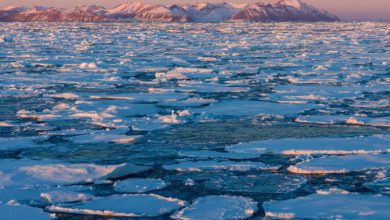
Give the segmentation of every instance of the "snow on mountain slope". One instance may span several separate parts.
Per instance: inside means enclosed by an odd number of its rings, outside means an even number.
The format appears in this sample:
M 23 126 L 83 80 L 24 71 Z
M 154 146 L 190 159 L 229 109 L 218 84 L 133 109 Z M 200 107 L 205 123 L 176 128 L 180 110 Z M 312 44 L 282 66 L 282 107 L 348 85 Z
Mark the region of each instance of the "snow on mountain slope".
M 125 2 L 127 3 L 123 3 L 111 9 L 109 9 L 107 10 L 107 14 L 115 18 L 125 20 L 134 20 L 135 17 L 138 11 L 142 10 L 143 8 L 148 7 L 140 2 Z
M 154 5 L 143 8 L 137 12 L 136 17 L 135 15 L 136 20 L 145 21 L 149 21 L 170 22 L 189 22 L 190 20 L 188 12 L 185 9 L 178 5 L 173 5 L 169 7 L 162 5 Z
M 110 9 L 95 5 L 83 5 L 70 9 L 64 9 L 48 8 L 37 6 L 30 8 L 11 6 L 0 8 L 0 21 L 35 21 L 58 22 L 101 22 L 124 21 L 145 21 L 168 22 L 216 22 L 235 21 L 258 22 L 289 21 L 303 21 L 307 22 L 326 21 L 339 21 L 337 17 L 316 8 L 300 0 L 275 0 L 270 4 L 259 2 L 251 4 L 215 3 L 209 3 L 205 2 L 201 3 L 183 5 L 175 4 L 170 6 L 160 5 L 145 5 L 140 2 L 127 2 Z
M 228 3 L 222 2 L 224 3 L 199 3 L 192 5 L 186 5 L 185 8 L 191 15 L 191 17 L 193 21 L 202 22 L 220 22 L 228 20 L 235 14 L 239 12 L 242 9 L 240 9 L 237 4 L 236 6 L 229 3 Z
M 338 21 L 339 19 L 335 16 L 331 15 L 325 11 L 321 11 L 299 0 L 277 0 L 272 2 L 272 4 L 259 3 L 255 3 L 247 7 L 232 17 L 232 20 L 243 21 L 263 22 L 272 21 L 302 21 L 306 22 L 327 21 Z

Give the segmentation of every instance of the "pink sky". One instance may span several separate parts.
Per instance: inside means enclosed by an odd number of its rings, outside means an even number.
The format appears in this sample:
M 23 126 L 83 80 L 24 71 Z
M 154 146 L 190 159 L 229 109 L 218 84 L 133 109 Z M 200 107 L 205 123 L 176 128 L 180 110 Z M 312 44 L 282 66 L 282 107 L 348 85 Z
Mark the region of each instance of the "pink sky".
M 306 0 L 306 2 L 335 14 L 342 18 L 390 18 L 390 0 Z M 86 5 L 95 4 L 102 5 L 107 7 L 111 7 L 128 0 L 0 0 L 0 6 L 13 5 L 20 5 L 31 6 L 36 5 L 51 6 L 67 8 L 82 4 L 88 4 Z M 142 2 L 152 4 L 163 4 L 182 3 L 180 4 L 189 3 L 193 3 L 201 1 L 216 2 L 220 2 L 224 0 L 152 0 L 139 0 Z M 253 0 L 232 0 L 229 2 L 241 3 L 256 2 Z M 264 3 L 271 0 L 263 0 Z

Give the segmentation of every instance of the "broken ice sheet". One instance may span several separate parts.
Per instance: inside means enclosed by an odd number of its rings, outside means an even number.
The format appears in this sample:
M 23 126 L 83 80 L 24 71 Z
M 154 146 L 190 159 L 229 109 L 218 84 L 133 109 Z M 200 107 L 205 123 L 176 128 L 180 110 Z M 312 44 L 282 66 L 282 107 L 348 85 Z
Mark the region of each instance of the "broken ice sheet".
M 318 85 L 303 85 L 305 86 L 299 85 L 279 85 L 274 88 L 275 93 L 271 93 L 266 96 L 270 97 L 273 100 L 302 100 L 311 101 L 315 100 L 326 101 L 336 99 L 355 99 L 362 96 L 364 91 L 370 91 L 371 88 L 366 87 L 352 86 L 340 86 Z
M 127 144 L 135 141 L 136 139 L 142 137 L 137 135 L 130 136 L 121 134 L 117 134 L 103 131 L 103 132 L 99 131 L 95 131 L 94 133 L 88 134 L 80 135 L 67 138 L 66 139 L 71 141 L 75 143 L 83 144 L 90 143 L 110 143 L 123 144 Z
M 199 107 L 207 105 L 215 102 L 217 100 L 212 99 L 198 98 L 187 98 L 189 99 L 181 100 L 167 100 L 163 102 L 159 102 L 158 105 L 159 106 L 178 107 Z
M 256 173 L 237 174 L 231 173 L 222 173 L 224 174 L 216 173 L 211 175 L 204 183 L 205 187 L 210 189 L 215 190 L 226 192 L 255 193 L 286 193 L 293 192 L 306 183 L 306 179 L 302 176 L 292 174 L 272 173 L 265 172 L 260 174 Z
M 0 180 L 0 185 L 3 186 L 17 185 L 19 186 L 40 185 L 72 184 L 83 183 L 90 183 L 97 180 L 104 179 L 114 179 L 145 171 L 149 169 L 149 167 L 130 164 L 108 165 L 84 164 L 77 164 L 61 163 L 57 161 L 36 161 L 24 159 L 20 160 L 1 160 L 0 176 L 2 177 Z M 57 177 L 61 175 L 61 179 Z
M 106 100 L 106 101 L 110 100 L 114 101 L 115 100 L 126 100 L 128 104 L 129 103 L 152 103 L 163 102 L 171 100 L 178 100 L 185 99 L 188 95 L 183 93 L 165 92 L 157 92 L 151 93 L 153 92 L 149 93 L 119 93 L 107 94 L 103 93 L 93 94 L 88 94 L 90 99 L 95 100 L 102 101 Z
M 388 177 L 386 178 L 385 178 L 373 181 L 374 182 L 365 183 L 364 186 L 376 192 L 381 194 L 390 195 L 390 178 Z
M 163 168 L 167 170 L 175 170 L 181 172 L 185 171 L 198 172 L 214 170 L 224 170 L 237 171 L 260 170 L 277 170 L 280 166 L 270 166 L 265 164 L 261 162 L 245 162 L 223 161 L 218 161 L 210 160 L 208 161 L 188 161 L 177 163 L 179 164 L 164 165 Z
M 298 117 L 295 121 L 301 123 L 307 123 L 320 124 L 329 125 L 338 124 L 357 125 L 361 125 L 379 127 L 390 127 L 390 118 L 388 117 L 380 117 L 374 118 L 359 116 L 350 115 L 350 116 L 344 115 L 346 116 L 340 115 L 314 115 L 312 116 L 302 116 Z
M 87 194 L 79 192 L 66 191 L 62 191 L 56 190 L 58 191 L 54 191 L 44 192 L 40 194 L 41 200 L 49 204 L 65 203 L 69 203 L 80 202 L 90 200 L 94 198 L 94 196 Z
M 362 125 L 366 124 L 369 119 L 366 117 L 362 117 L 350 115 L 349 116 L 345 115 L 314 115 L 312 116 L 302 116 L 298 117 L 295 121 L 301 123 L 305 123 L 322 124 L 326 125 L 339 124 L 361 125 Z
M 261 155 L 262 154 L 272 154 L 295 155 L 325 154 L 333 155 L 332 154 L 338 155 L 349 154 L 360 154 L 379 153 L 390 152 L 390 135 L 375 135 L 377 136 L 359 137 L 335 138 L 291 138 L 271 140 L 255 141 L 254 142 L 242 143 L 225 147 L 225 150 L 232 153 L 255 154 Z
M 390 219 L 390 214 L 389 209 L 390 199 L 389 197 L 377 195 L 362 195 L 355 193 L 317 193 L 308 196 L 282 201 L 275 201 L 265 202 L 263 206 L 266 216 L 281 219 Z
M 171 215 L 172 219 L 188 219 L 197 220 L 208 219 L 212 220 L 227 219 L 245 219 L 252 216 L 258 210 L 257 206 L 257 202 L 250 198 L 238 196 L 230 196 L 224 195 L 216 196 L 213 195 L 209 196 L 198 198 L 189 206 Z
M 184 92 L 188 92 L 209 93 L 241 93 L 248 92 L 250 88 L 242 87 L 237 87 L 221 84 L 214 83 L 202 84 L 196 84 L 190 83 L 184 84 L 186 83 L 180 83 L 178 88 L 176 89 L 179 91 Z
M 159 190 L 164 188 L 170 185 L 170 183 L 166 181 L 159 179 L 143 178 L 145 179 L 139 178 L 128 178 L 130 179 L 120 180 L 114 183 L 114 188 L 117 192 L 128 193 L 142 193 L 155 190 Z
M 305 161 L 289 167 L 288 171 L 292 173 L 305 174 L 322 174 L 341 173 L 345 173 L 357 171 L 375 170 L 380 169 L 385 169 L 390 167 L 390 154 L 366 154 L 364 155 L 333 156 L 327 157 L 317 158 L 307 161 Z
M 23 148 L 45 147 L 49 147 L 53 145 L 47 144 L 40 144 L 39 141 L 42 141 L 46 139 L 44 136 L 40 136 L 40 137 L 35 136 L 33 137 L 19 137 L 5 138 L 1 138 L 0 136 L 0 150 L 13 150 Z
M 163 215 L 174 211 L 188 204 L 187 202 L 174 198 L 165 197 L 154 194 L 125 194 L 123 195 L 115 195 L 96 199 L 79 204 L 68 206 L 51 206 L 46 208 L 47 211 L 57 213 L 63 213 L 87 215 L 110 217 L 151 217 Z
M 256 101 L 236 100 L 228 100 L 215 103 L 203 108 L 199 108 L 191 110 L 193 112 L 219 116 L 244 116 L 267 115 L 294 115 L 307 110 L 318 108 L 318 106 L 311 104 L 286 104 L 271 102 Z
M 232 152 L 222 152 L 207 150 L 199 150 L 197 151 L 179 151 L 178 154 L 179 156 L 195 158 L 218 158 L 237 159 L 251 159 L 259 157 L 259 155 L 253 154 L 240 153 Z

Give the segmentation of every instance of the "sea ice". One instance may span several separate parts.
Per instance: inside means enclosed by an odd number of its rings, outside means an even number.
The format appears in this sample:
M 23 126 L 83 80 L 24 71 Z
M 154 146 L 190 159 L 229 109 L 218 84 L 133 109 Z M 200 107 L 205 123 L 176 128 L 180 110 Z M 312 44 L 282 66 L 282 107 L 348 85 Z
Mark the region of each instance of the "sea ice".
M 215 173 L 210 175 L 210 177 L 204 181 L 204 185 L 208 188 L 214 190 L 233 193 L 233 192 L 248 193 L 286 193 L 293 192 L 306 183 L 306 179 L 302 176 L 291 174 L 266 173 L 258 174 L 249 174 L 237 175 L 236 173 L 228 174 L 230 173 L 219 174 Z
M 202 197 L 197 199 L 189 206 L 171 215 L 172 219 L 179 219 L 183 220 L 187 219 L 196 220 L 201 220 L 205 219 L 212 220 L 235 219 L 245 219 L 250 217 L 258 211 L 257 204 L 253 199 L 239 196 L 230 196 L 223 195 L 219 196 L 210 196 Z
M 182 162 L 177 164 L 167 165 L 163 165 L 164 169 L 169 170 L 184 171 L 197 172 L 213 170 L 226 170 L 237 171 L 260 170 L 276 170 L 280 167 L 276 166 L 269 166 L 263 163 L 259 162 L 244 162 L 222 161 L 215 161 L 209 160 L 211 161 L 199 161 L 191 162 L 193 161 Z
M 150 191 L 162 189 L 170 185 L 170 183 L 160 179 L 155 179 L 129 178 L 131 179 L 122 180 L 115 182 L 114 187 L 115 190 L 119 192 L 130 193 L 142 193 Z
M 49 144 L 41 144 L 38 142 L 46 139 L 43 137 L 21 137 L 1 138 L 0 136 L 0 150 L 14 150 L 22 148 L 26 148 L 43 147 L 47 147 L 52 146 Z
M 359 155 L 337 156 L 325 157 L 312 159 L 312 160 L 299 163 L 288 168 L 288 171 L 292 173 L 307 174 L 319 174 L 342 173 L 346 173 L 354 171 L 363 171 L 373 169 L 384 169 L 390 167 L 390 154 L 369 154 L 365 155 Z
M 70 206 L 51 206 L 46 208 L 47 211 L 57 213 L 66 213 L 86 215 L 91 215 L 109 217 L 151 217 L 163 215 L 169 213 L 187 205 L 185 201 L 153 194 L 137 194 L 131 195 L 126 194 L 122 195 L 117 195 L 101 198 Z
M 41 210 L 41 209 L 28 206 L 24 205 L 1 205 L 0 203 L 0 211 L 1 215 L 0 219 L 9 220 L 20 220 L 24 219 L 39 220 L 48 220 L 52 219 L 49 214 Z
M 376 135 L 378 136 L 360 137 L 336 138 L 291 138 L 272 140 L 257 141 L 246 143 L 242 143 L 225 147 L 225 150 L 233 153 L 256 154 L 272 154 L 295 155 L 325 154 L 334 154 L 338 155 L 347 154 L 362 154 L 377 153 L 390 152 L 390 136 L 386 135 Z
M 263 205 L 266 216 L 281 219 L 390 219 L 390 214 L 389 209 L 390 199 L 389 197 L 376 195 L 363 195 L 352 193 L 347 194 L 343 193 L 318 193 L 307 196 L 283 201 L 275 201 L 265 202 Z
M 35 161 L 25 159 L 21 160 L 1 160 L 0 173 L 2 178 L 0 178 L 0 186 L 18 185 L 22 186 L 31 185 L 45 185 L 66 184 L 89 183 L 101 179 L 114 179 L 145 171 L 150 168 L 145 166 L 139 166 L 127 163 L 115 165 L 78 164 L 60 163 L 53 161 Z M 61 179 L 57 177 L 61 175 Z
M 365 183 L 364 186 L 376 192 L 381 194 L 390 195 L 390 177 L 384 177 L 386 178 L 381 178 L 371 182 Z
M 307 104 L 285 104 L 270 102 L 256 101 L 234 100 L 230 100 L 228 101 L 224 101 L 217 103 L 212 104 L 206 107 L 198 109 L 193 109 L 193 111 L 199 113 L 203 113 L 212 115 L 231 116 L 243 116 L 266 115 L 294 115 L 303 111 L 317 108 L 317 105 Z
M 222 152 L 206 150 L 201 150 L 197 151 L 179 151 L 178 155 L 181 156 L 185 157 L 200 158 L 218 158 L 237 159 L 251 159 L 259 157 L 259 155 L 255 154 L 250 154 L 231 152 Z
M 75 143 L 83 144 L 88 143 L 108 143 L 125 144 L 130 143 L 134 141 L 141 136 L 131 136 L 115 134 L 112 134 L 104 132 L 95 132 L 95 133 L 80 135 L 67 138 L 65 138 Z
M 45 192 L 40 194 L 41 199 L 45 202 L 51 204 L 63 203 L 67 203 L 80 202 L 90 200 L 94 198 L 92 195 L 89 195 L 84 193 L 67 191 L 51 191 L 49 192 Z

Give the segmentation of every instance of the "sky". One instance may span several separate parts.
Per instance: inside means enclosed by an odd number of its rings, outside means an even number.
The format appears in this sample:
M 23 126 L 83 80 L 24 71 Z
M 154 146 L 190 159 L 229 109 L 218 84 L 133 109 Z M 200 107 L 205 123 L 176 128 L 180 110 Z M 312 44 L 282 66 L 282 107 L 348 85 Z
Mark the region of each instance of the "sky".
M 304 0 L 308 3 L 314 6 L 328 11 L 344 19 L 367 19 L 386 18 L 390 18 L 390 0 Z M 102 5 L 107 7 L 111 7 L 129 0 L 0 0 L 0 6 L 13 5 L 17 5 L 32 6 L 37 5 L 48 6 L 52 6 L 64 8 L 68 8 L 83 4 L 91 5 L 92 4 Z M 151 4 L 168 4 L 178 3 L 182 4 L 189 3 L 193 3 L 201 1 L 214 2 L 221 2 L 224 0 L 138 0 L 144 3 Z M 255 0 L 226 0 L 224 1 L 239 3 L 249 3 L 257 1 Z M 260 0 L 259 1 L 268 2 L 271 0 Z

